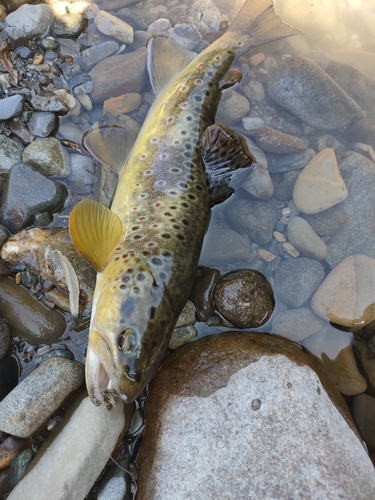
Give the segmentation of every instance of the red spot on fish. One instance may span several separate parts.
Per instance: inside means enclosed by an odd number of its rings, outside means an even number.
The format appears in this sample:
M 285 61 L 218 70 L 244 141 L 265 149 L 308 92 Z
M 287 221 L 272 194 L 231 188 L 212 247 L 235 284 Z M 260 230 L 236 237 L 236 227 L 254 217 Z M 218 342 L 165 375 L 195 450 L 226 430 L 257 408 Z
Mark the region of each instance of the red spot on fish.
M 139 182 L 138 184 L 137 182 L 135 185 L 136 188 L 140 186 Z
M 188 105 L 185 101 L 185 103 L 183 103 L 180 105 L 181 109 L 185 109 L 189 106 Z
M 159 208 L 163 205 L 161 203 L 157 202 L 154 204 L 155 209 L 156 208 Z
M 227 44 L 223 43 L 221 46 L 221 48 L 224 48 L 222 49 L 227 48 Z
M 168 119 L 166 120 L 168 124 L 170 124 L 174 122 L 174 117 L 170 116 L 166 118 Z
M 164 160 L 168 159 L 168 155 L 165 153 L 161 155 L 160 154 L 160 159 Z
M 146 218 L 145 216 L 142 216 L 138 218 L 138 220 L 143 222 L 144 220 L 145 222 Z
M 153 224 L 152 227 L 153 228 L 155 229 L 159 227 L 159 225 L 157 224 Z
M 221 56 L 218 55 L 214 58 L 219 61 L 220 59 L 221 61 Z
M 153 242 L 149 242 L 147 245 L 147 247 L 152 248 L 156 246 L 157 245 Z
M 197 79 L 196 81 L 195 79 L 195 84 L 198 85 L 199 85 L 203 82 L 202 81 L 201 79 Z
M 139 209 L 136 207 L 132 207 L 131 211 L 132 209 L 132 211 L 136 211 Z
M 147 170 L 146 172 L 145 170 L 145 175 L 151 175 L 152 173 L 152 171 L 151 170 Z
M 159 140 L 159 138 L 157 137 L 152 137 L 151 140 L 152 143 L 157 143 Z
M 180 141 L 176 140 L 175 141 L 174 139 L 173 144 L 176 145 L 180 144 Z
M 139 158 L 142 160 L 146 159 L 147 155 L 145 154 L 141 154 Z
M 143 193 L 139 195 L 139 198 L 143 199 L 147 198 L 147 193 Z
M 184 92 L 188 90 L 188 86 L 184 85 L 179 89 Z
M 164 187 L 166 183 L 165 181 L 161 180 L 160 180 L 155 184 L 159 187 Z
M 200 69 L 204 67 L 204 63 L 200 62 L 202 63 L 198 63 L 197 65 L 197 69 L 198 68 Z

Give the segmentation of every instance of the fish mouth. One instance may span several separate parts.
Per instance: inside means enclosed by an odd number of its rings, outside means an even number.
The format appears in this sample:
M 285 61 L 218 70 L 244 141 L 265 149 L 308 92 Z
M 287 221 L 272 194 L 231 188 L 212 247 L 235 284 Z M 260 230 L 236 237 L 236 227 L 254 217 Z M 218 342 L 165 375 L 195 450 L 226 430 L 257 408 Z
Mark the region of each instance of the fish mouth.
M 115 365 L 116 359 L 113 355 L 109 344 L 97 331 L 90 331 L 89 342 L 87 349 L 86 362 L 86 384 L 89 395 L 94 404 L 98 406 L 104 404 L 110 409 L 113 405 L 115 400 L 120 400 L 125 403 L 132 403 L 138 396 L 140 391 L 140 387 L 129 366 L 125 365 L 121 367 L 122 374 L 118 374 Z

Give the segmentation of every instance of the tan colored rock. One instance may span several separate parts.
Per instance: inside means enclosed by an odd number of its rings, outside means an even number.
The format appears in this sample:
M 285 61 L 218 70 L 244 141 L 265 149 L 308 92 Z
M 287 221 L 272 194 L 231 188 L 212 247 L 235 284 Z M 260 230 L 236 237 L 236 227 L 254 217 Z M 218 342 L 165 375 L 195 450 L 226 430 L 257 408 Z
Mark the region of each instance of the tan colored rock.
M 327 246 L 323 241 L 316 233 L 308 222 L 301 217 L 294 217 L 289 220 L 287 228 L 287 233 L 289 241 L 303 256 L 319 260 L 324 259 L 327 255 Z
M 333 323 L 348 327 L 363 327 L 375 319 L 375 259 L 364 255 L 351 255 L 340 262 L 326 277 L 315 292 L 311 301 L 311 307 L 316 315 Z
M 359 371 L 356 362 L 351 344 L 350 336 L 346 332 L 340 331 L 327 324 L 321 331 L 312 335 L 301 342 L 303 346 L 320 359 L 333 381 L 337 386 L 341 393 L 347 396 L 351 396 L 363 393 L 367 387 L 366 381 Z
M 313 214 L 321 212 L 336 205 L 346 199 L 348 195 L 348 191 L 339 171 L 335 154 L 333 149 L 326 148 L 313 158 L 302 171 L 295 182 L 293 193 L 293 200 L 298 210 L 306 214 Z
M 140 105 L 142 100 L 142 96 L 137 93 L 128 93 L 117 97 L 111 98 L 105 101 L 103 106 L 105 111 L 110 110 L 117 111 L 115 112 L 126 114 L 131 112 L 137 109 Z
M 99 31 L 106 35 L 113 37 L 122 42 L 129 44 L 133 44 L 133 39 L 134 33 L 133 29 L 129 24 L 114 16 L 104 11 L 99 11 L 94 20 L 94 22 Z

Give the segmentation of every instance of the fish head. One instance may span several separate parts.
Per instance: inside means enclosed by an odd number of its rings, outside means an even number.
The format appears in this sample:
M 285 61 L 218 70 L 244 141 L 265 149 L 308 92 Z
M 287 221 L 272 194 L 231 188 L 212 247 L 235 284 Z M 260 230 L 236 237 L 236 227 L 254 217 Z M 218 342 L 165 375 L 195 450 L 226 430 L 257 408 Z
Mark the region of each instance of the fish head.
M 168 277 L 168 262 L 160 258 L 154 259 L 156 265 L 131 255 L 124 265 L 115 261 L 99 274 L 95 293 L 86 362 L 86 382 L 89 394 L 93 402 L 98 405 L 105 403 L 109 407 L 111 398 L 120 399 L 126 403 L 130 403 L 139 396 L 158 368 L 167 348 L 177 317 L 167 285 Z

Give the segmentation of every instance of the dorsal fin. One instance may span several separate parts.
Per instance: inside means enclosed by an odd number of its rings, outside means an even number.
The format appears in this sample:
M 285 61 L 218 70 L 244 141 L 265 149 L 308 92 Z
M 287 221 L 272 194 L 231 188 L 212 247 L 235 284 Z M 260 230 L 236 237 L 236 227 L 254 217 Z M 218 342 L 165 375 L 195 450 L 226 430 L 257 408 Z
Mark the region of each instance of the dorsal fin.
M 122 223 L 118 216 L 109 209 L 92 199 L 87 198 L 81 201 L 74 207 L 70 215 L 69 224 L 70 237 L 74 245 L 81 255 L 99 272 L 104 268 L 110 254 L 117 244 L 122 234 Z
M 85 148 L 100 162 L 107 166 L 118 173 L 120 173 L 132 149 L 138 134 L 134 129 L 127 129 L 118 125 L 106 125 L 100 126 L 96 124 L 84 134 L 82 143 Z
M 171 39 L 160 35 L 150 37 L 147 44 L 148 54 L 147 63 L 147 67 L 151 84 L 155 94 L 159 93 L 177 74 L 187 66 L 196 55 L 196 53 L 188 51 L 182 48 L 178 43 Z

